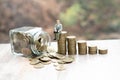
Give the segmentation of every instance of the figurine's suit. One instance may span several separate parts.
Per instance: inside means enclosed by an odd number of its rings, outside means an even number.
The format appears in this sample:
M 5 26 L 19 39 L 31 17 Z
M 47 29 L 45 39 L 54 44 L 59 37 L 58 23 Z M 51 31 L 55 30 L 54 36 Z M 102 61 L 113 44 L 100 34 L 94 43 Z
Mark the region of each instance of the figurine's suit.
M 59 35 L 62 30 L 62 24 L 58 23 L 60 24 L 56 24 L 54 29 L 55 39 L 53 40 L 59 40 Z

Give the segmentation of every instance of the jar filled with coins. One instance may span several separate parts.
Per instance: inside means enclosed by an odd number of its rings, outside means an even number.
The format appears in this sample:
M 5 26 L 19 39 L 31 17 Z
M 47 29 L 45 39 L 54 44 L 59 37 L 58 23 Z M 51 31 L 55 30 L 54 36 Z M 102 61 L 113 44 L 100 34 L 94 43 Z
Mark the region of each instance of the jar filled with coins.
M 23 56 L 27 57 L 30 56 L 34 55 L 38 55 L 42 54 L 43 51 L 46 51 L 46 49 L 50 41 L 50 37 L 49 34 L 42 30 L 42 28 L 38 27 L 31 27 L 25 26 L 27 27 L 23 27 L 10 30 L 10 34 L 9 32 L 10 36 L 11 48 L 12 53 Z M 42 45 L 42 50 L 41 48 Z

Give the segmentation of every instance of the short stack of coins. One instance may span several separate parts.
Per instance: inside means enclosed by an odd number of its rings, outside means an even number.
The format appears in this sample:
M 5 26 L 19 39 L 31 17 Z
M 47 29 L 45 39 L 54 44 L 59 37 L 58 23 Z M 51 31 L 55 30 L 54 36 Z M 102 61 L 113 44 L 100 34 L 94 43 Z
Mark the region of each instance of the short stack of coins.
M 87 42 L 83 41 L 79 41 L 77 42 L 78 44 L 78 54 L 82 55 L 86 55 L 87 53 Z
M 58 53 L 61 54 L 66 55 L 66 40 L 67 32 L 66 31 L 62 31 L 59 36 L 59 39 L 57 43 L 58 45 Z
M 101 54 L 107 54 L 108 50 L 106 49 L 98 49 L 98 53 Z
M 97 46 L 88 46 L 88 53 L 91 54 L 97 54 Z
M 68 55 L 75 55 L 76 53 L 76 37 L 74 36 L 67 36 L 66 40 L 67 38 L 67 45 L 68 51 Z

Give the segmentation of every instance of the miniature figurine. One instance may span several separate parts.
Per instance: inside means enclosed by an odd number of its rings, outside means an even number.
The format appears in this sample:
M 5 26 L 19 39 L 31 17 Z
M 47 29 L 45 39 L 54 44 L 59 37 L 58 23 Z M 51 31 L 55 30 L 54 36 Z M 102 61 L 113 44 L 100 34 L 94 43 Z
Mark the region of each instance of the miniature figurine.
M 62 30 L 62 23 L 61 25 L 60 20 L 57 20 L 57 25 L 56 23 L 54 29 L 55 39 L 53 40 L 59 40 L 59 36 Z

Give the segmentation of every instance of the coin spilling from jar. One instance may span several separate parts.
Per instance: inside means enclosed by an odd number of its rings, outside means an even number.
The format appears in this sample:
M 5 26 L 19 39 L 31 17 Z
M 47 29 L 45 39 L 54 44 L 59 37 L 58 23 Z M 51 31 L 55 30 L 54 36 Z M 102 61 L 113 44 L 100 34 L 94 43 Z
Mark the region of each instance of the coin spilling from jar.
M 66 69 L 65 65 L 68 64 L 72 63 L 75 59 L 74 60 L 74 56 L 70 57 L 72 56 L 68 56 L 60 54 L 59 54 L 52 50 L 49 50 L 50 52 L 42 54 L 42 55 L 31 58 L 28 58 L 30 62 L 30 65 L 33 65 L 34 68 L 39 69 L 45 67 L 45 65 L 48 65 L 52 63 L 53 65 L 57 71 L 62 71 Z

